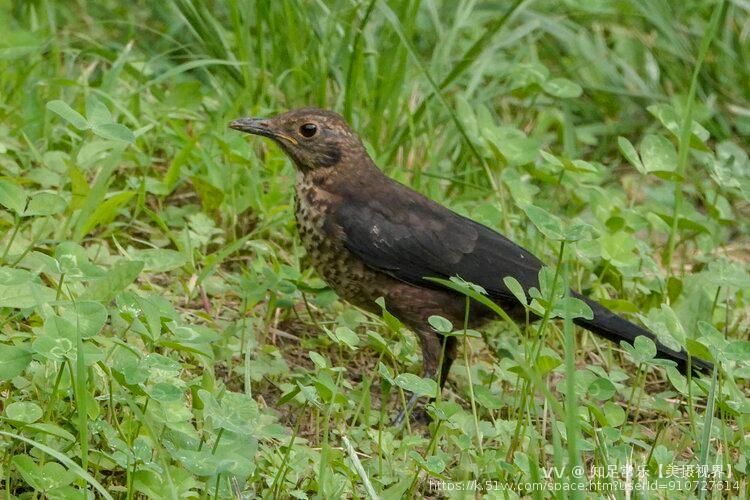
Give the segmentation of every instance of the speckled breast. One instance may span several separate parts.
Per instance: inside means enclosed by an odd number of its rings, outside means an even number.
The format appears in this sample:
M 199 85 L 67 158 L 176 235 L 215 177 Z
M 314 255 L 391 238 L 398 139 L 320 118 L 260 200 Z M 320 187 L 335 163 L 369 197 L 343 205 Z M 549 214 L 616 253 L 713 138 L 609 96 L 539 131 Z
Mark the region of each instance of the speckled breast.
M 373 309 L 373 299 L 368 292 L 371 288 L 369 284 L 375 277 L 373 272 L 365 268 L 364 264 L 325 231 L 325 218 L 329 215 L 330 207 L 326 194 L 301 175 L 297 180 L 295 192 L 295 216 L 301 241 L 313 266 L 330 287 L 342 298 L 364 308 Z

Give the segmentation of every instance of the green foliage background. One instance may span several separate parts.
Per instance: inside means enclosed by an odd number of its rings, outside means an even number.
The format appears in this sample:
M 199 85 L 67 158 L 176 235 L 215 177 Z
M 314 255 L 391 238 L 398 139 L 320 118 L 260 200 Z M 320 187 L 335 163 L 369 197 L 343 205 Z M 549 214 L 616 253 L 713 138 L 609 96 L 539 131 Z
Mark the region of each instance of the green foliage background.
M 747 496 L 750 353 L 748 337 L 750 181 L 750 6 L 744 1 L 685 0 L 497 1 L 403 0 L 134 2 L 37 0 L 0 3 L 0 476 L 5 498 L 151 497 L 331 497 L 474 496 L 475 492 L 436 491 L 434 481 L 546 482 L 569 487 L 583 480 L 572 468 L 635 466 L 663 486 L 663 496 Z M 372 317 L 338 301 L 309 266 L 294 229 L 291 207 L 293 168 L 277 147 L 226 129 L 233 118 L 271 114 L 305 104 L 336 109 L 360 132 L 376 161 L 390 176 L 507 235 L 549 262 L 572 286 L 648 326 L 666 342 L 718 363 L 713 377 L 688 380 L 671 367 L 656 367 L 650 343 L 614 347 L 564 323 L 491 326 L 480 336 L 435 318 L 434 328 L 459 332 L 464 347 L 430 425 L 393 429 L 388 423 L 409 389 L 429 393 L 435 388 L 419 377 L 419 346 L 393 317 Z M 698 473 L 698 464 L 723 471 L 726 484 Z M 553 310 L 555 294 L 542 287 L 537 306 Z M 552 466 L 565 468 L 560 478 L 540 479 Z M 663 473 L 670 465 L 689 472 L 672 478 Z M 600 484 L 626 484 L 617 477 L 600 477 Z M 516 496 L 514 492 L 484 491 L 486 496 Z M 581 496 L 599 495 L 588 482 Z

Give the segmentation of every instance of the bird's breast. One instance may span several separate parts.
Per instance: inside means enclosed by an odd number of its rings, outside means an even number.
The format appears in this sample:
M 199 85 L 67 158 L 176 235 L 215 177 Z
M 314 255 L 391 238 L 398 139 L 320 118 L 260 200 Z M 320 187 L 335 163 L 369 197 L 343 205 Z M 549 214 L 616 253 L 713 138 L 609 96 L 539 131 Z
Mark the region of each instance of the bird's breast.
M 330 230 L 332 225 L 328 219 L 332 216 L 334 200 L 332 195 L 299 173 L 295 189 L 295 217 L 300 238 L 311 264 L 331 288 L 341 297 L 359 306 L 369 308 L 372 301 L 370 284 L 376 277 L 374 272 L 366 268 L 363 263 L 344 247 L 340 237 Z

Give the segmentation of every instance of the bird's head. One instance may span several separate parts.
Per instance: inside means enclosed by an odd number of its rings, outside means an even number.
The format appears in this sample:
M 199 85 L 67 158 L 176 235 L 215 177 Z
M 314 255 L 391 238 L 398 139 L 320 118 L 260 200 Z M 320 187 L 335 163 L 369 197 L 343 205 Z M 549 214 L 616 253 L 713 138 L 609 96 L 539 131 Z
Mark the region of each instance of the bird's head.
M 232 121 L 229 126 L 233 129 L 270 138 L 276 142 L 303 172 L 307 172 L 322 168 L 337 166 L 350 155 L 366 154 L 361 141 L 339 114 L 330 111 L 314 108 L 300 108 L 269 118 L 243 118 Z

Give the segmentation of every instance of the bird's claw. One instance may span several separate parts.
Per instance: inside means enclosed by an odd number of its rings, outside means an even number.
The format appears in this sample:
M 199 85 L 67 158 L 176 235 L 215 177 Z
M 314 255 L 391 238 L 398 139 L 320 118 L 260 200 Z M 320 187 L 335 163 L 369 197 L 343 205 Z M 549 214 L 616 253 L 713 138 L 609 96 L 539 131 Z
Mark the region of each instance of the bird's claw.
M 406 418 L 407 413 L 411 413 L 417 402 L 419 398 L 417 394 L 412 393 L 406 405 L 391 422 L 391 425 L 395 427 L 400 427 L 404 422 Z

